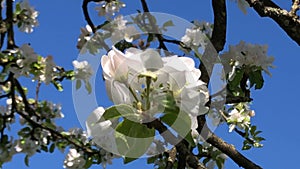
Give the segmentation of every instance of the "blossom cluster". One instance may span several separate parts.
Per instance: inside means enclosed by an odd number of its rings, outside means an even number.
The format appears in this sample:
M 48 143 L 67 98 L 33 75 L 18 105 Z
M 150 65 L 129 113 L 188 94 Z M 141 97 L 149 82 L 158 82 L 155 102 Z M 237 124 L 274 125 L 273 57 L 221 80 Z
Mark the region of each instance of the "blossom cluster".
M 209 98 L 208 90 L 205 83 L 198 79 L 201 74 L 200 70 L 195 68 L 195 63 L 191 58 L 174 56 L 166 57 L 161 57 L 157 51 L 152 49 L 148 49 L 144 51 L 134 48 L 128 48 L 125 53 L 123 53 L 114 47 L 108 54 L 103 56 L 101 60 L 107 91 L 107 93 L 112 101 L 116 104 L 125 103 L 131 105 L 135 102 L 145 103 L 143 94 L 149 85 L 146 79 L 151 79 L 151 91 L 147 94 L 151 96 L 150 103 L 150 107 L 157 111 L 159 106 L 161 105 L 162 98 L 166 98 L 167 94 L 171 93 L 175 100 L 177 106 L 190 115 L 195 116 L 206 113 L 208 109 L 205 105 Z M 142 110 L 150 109 L 142 106 Z
M 230 116 L 227 118 L 227 122 L 229 125 L 229 132 L 231 132 L 237 127 L 241 129 L 245 130 L 245 129 L 250 127 L 250 123 L 251 117 L 255 116 L 255 111 L 250 109 L 248 104 L 246 103 L 238 103 L 240 104 L 233 105 L 233 106 L 230 110 L 228 114 Z
M 17 66 L 11 67 L 9 71 L 13 72 L 15 77 L 17 78 L 21 76 L 25 76 L 28 77 L 32 75 L 33 80 L 37 80 L 46 83 L 44 84 L 49 84 L 53 79 L 57 71 L 56 65 L 53 60 L 53 57 L 51 56 L 44 58 L 40 56 L 36 53 L 34 51 L 28 44 L 24 44 L 19 48 L 20 49 L 15 51 L 18 57 L 18 58 L 17 62 L 16 60 Z
M 187 28 L 186 31 L 185 35 L 181 38 L 181 42 L 187 47 L 191 48 L 195 50 L 199 47 L 204 47 L 207 43 L 207 39 L 212 37 L 212 26 L 210 23 L 206 22 L 193 21 L 193 25 L 194 24 L 192 28 Z
M 17 18 L 19 18 L 18 22 L 18 26 L 20 30 L 20 31 L 28 33 L 32 33 L 33 32 L 33 28 L 38 26 L 39 24 L 37 18 L 39 13 L 32 7 L 30 5 L 28 0 L 24 0 L 17 4 L 16 10 Z
M 74 169 L 80 169 L 84 168 L 85 160 L 83 157 L 83 153 L 79 151 L 79 153 L 76 149 L 72 148 L 71 148 L 64 161 L 64 162 L 63 168 Z
M 191 123 L 188 129 L 193 128 L 194 136 L 197 137 L 200 135 L 196 132 L 197 124 L 197 116 L 202 115 L 207 113 L 208 109 L 205 105 L 209 99 L 208 90 L 205 83 L 198 79 L 201 74 L 200 70 L 195 68 L 195 63 L 191 58 L 174 56 L 162 57 L 159 52 L 153 49 L 142 50 L 135 48 L 129 48 L 122 52 L 113 46 L 111 51 L 109 51 L 107 55 L 103 55 L 101 59 L 101 64 L 105 81 L 107 94 L 111 100 L 116 105 L 127 105 L 135 110 L 131 116 L 138 116 L 136 123 L 143 123 L 156 118 L 167 109 L 173 109 L 177 107 L 190 119 Z M 98 146 L 103 147 L 111 152 L 118 152 L 117 146 L 115 140 L 115 128 L 119 121 L 117 120 L 103 120 L 102 117 L 106 111 L 103 107 L 99 107 L 91 113 L 86 122 L 87 130 L 88 134 Z M 151 150 L 151 146 L 147 152 L 153 151 L 152 153 L 156 152 L 155 148 Z M 108 156 L 111 158 L 116 156 Z
M 118 0 L 111 0 L 113 1 L 105 2 L 107 1 L 102 1 L 98 4 L 100 4 L 100 6 L 96 7 L 97 12 L 98 10 L 98 15 L 101 16 L 107 16 L 111 15 L 109 16 L 115 15 L 115 13 L 119 12 L 120 9 L 125 7 L 126 5 L 122 2 Z
M 221 56 L 225 72 L 229 74 L 228 80 L 232 80 L 235 75 L 235 73 L 237 69 L 242 69 L 244 65 L 246 67 L 245 68 L 251 71 L 262 70 L 266 73 L 271 76 L 271 74 L 269 70 L 269 67 L 273 68 L 274 66 L 273 65 L 274 57 L 270 56 L 267 56 L 267 49 L 268 49 L 267 45 L 262 46 L 260 45 L 249 44 L 244 42 L 245 41 L 241 41 L 238 45 L 234 46 L 229 46 L 229 51 L 223 53 Z

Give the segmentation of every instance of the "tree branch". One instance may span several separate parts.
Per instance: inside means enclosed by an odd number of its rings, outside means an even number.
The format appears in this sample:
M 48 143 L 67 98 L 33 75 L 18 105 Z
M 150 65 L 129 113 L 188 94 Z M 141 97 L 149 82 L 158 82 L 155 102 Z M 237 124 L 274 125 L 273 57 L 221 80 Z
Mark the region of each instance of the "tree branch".
M 18 114 L 22 117 L 29 123 L 33 126 L 49 131 L 52 135 L 64 140 L 75 146 L 75 147 L 84 151 L 85 153 L 90 154 L 97 154 L 98 152 L 88 147 L 87 147 L 82 143 L 67 137 L 60 133 L 60 132 L 46 126 L 42 123 L 35 122 L 35 121 L 30 118 L 31 117 L 27 115 L 22 112 L 17 110 L 17 104 L 15 98 L 15 88 L 18 90 L 21 95 L 23 102 L 25 106 L 25 113 L 26 111 L 29 115 L 30 113 L 28 112 L 34 112 L 36 111 L 32 108 L 30 106 L 28 102 L 25 94 L 23 90 L 21 85 L 17 79 L 12 78 L 11 80 L 12 100 L 12 106 L 14 110 Z
M 219 52 L 223 50 L 226 40 L 226 35 L 227 19 L 227 15 L 226 4 L 225 0 L 212 0 L 212 5 L 214 13 L 214 26 L 212 34 L 211 42 L 215 48 L 217 52 Z
M 199 67 L 200 71 L 201 71 L 201 75 L 200 79 L 206 83 L 209 84 L 210 77 L 215 62 L 214 62 L 217 56 L 217 53 L 223 50 L 226 41 L 226 37 L 227 17 L 226 4 L 225 0 L 212 0 L 212 4 L 214 13 L 214 26 L 212 34 L 211 43 L 208 43 L 208 45 L 206 45 L 205 51 L 202 58 L 201 59 L 201 63 Z
M 100 1 L 90 0 L 83 0 L 82 8 L 85 20 L 86 20 L 88 24 L 91 28 L 94 34 L 96 32 L 96 28 L 89 15 L 88 8 L 89 1 L 90 2 L 98 2 Z
M 173 169 L 173 165 L 176 159 L 176 156 L 177 152 L 176 147 L 173 147 L 168 153 L 168 157 L 169 155 L 167 162 L 166 168 L 164 169 Z
M 296 13 L 300 8 L 299 3 L 300 5 L 300 0 L 293 0 L 293 2 L 290 12 L 290 14 L 296 16 L 297 14 Z
M 272 19 L 287 33 L 289 37 L 295 41 L 299 46 L 300 44 L 300 22 L 299 18 L 300 17 L 295 14 L 296 10 L 296 6 L 293 10 L 291 10 L 290 14 L 288 11 L 281 8 L 271 0 L 246 0 L 253 9 L 262 17 L 268 17 Z M 298 0 L 294 0 L 294 5 L 295 3 L 296 5 Z M 299 4 L 298 3 L 298 8 L 299 8 Z

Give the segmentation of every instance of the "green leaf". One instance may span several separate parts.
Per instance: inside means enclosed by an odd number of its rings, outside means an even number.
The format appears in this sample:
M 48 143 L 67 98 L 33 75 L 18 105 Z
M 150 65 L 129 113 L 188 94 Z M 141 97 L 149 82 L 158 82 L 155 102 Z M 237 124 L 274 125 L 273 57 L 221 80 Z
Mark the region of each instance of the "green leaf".
M 89 82 L 85 82 L 85 87 L 88 92 L 89 95 L 92 91 L 92 88 L 90 83 Z
M 29 167 L 29 156 L 27 154 L 24 159 L 24 162 L 27 167 Z
M 252 136 L 254 135 L 257 128 L 256 126 L 251 126 L 250 132 Z
M 16 6 L 16 10 L 15 11 L 16 15 L 19 15 L 20 14 L 22 10 L 21 11 L 21 7 L 20 3 L 17 3 Z
M 170 20 L 166 22 L 163 24 L 163 27 L 167 27 L 174 26 L 174 24 L 172 20 Z
M 122 104 L 118 105 L 112 106 L 106 109 L 102 117 L 104 121 L 105 120 L 110 120 L 117 119 L 121 117 L 127 118 L 133 120 L 138 120 L 140 119 L 140 115 L 136 112 L 134 108 L 128 105 L 124 104 Z
M 189 144 L 191 147 L 195 147 L 196 145 L 193 138 L 191 134 L 191 130 L 186 136 L 185 139 Z
M 265 140 L 265 138 L 261 137 L 255 137 L 254 140 L 258 142 Z
M 43 145 L 42 144 L 40 149 L 46 152 L 48 152 L 48 147 Z
M 78 90 L 81 86 L 82 82 L 81 84 L 81 80 L 76 80 L 76 90 Z
M 125 157 L 124 160 L 124 164 L 130 163 L 131 162 L 139 158 L 135 158 Z
M 120 154 L 124 154 L 126 158 L 137 158 L 144 154 L 152 143 L 154 138 L 155 133 L 155 129 L 150 129 L 145 125 L 125 119 L 123 121 L 117 125 L 116 130 L 116 137 L 117 147 Z M 128 159 L 128 161 L 132 160 L 133 159 Z
M 149 34 L 147 38 L 147 42 L 152 42 L 154 38 L 154 34 Z
M 238 88 L 239 85 L 242 79 L 244 74 L 244 70 L 237 69 L 234 77 L 232 81 L 229 81 L 229 88 L 232 90 L 236 90 L 234 89 Z
M 147 158 L 147 164 L 152 164 L 156 161 L 157 157 L 155 156 Z
M 119 124 L 118 125 L 115 130 L 127 136 L 137 138 L 146 138 L 154 136 L 155 129 L 149 129 L 146 125 L 139 123 L 127 119 L 123 119 L 125 120 Z
M 249 145 L 244 145 L 242 149 L 243 150 L 248 150 L 252 147 Z
M 262 74 L 262 71 L 261 70 L 257 70 L 253 72 L 250 72 L 249 75 L 250 87 L 253 87 L 255 84 L 255 89 L 261 89 L 263 87 L 264 81 Z
M 222 158 L 217 158 L 216 163 L 219 169 L 222 169 L 224 165 L 225 160 Z
M 204 165 L 210 161 L 212 159 L 210 158 L 205 158 L 203 161 L 203 163 Z
M 56 129 L 56 127 L 53 123 L 49 122 L 46 121 L 44 124 L 46 127 L 54 130 Z
M 52 83 L 58 91 L 63 91 L 63 87 L 60 83 L 53 80 L 52 79 Z
M 89 157 L 85 164 L 83 168 L 87 168 L 86 169 L 91 167 L 91 166 L 93 163 L 93 159 L 90 157 Z
M 166 109 L 165 111 L 166 115 L 165 113 L 162 118 L 161 116 L 161 121 L 165 123 L 169 126 L 174 130 L 182 137 L 185 138 L 188 134 L 190 132 L 191 126 L 191 120 L 188 114 L 185 112 L 180 111 L 179 113 L 169 112 Z
M 49 149 L 49 152 L 52 153 L 54 152 L 55 148 L 55 143 L 52 143 L 52 144 Z
M 256 131 L 253 135 L 253 136 L 257 136 L 259 134 L 263 132 L 261 131 Z

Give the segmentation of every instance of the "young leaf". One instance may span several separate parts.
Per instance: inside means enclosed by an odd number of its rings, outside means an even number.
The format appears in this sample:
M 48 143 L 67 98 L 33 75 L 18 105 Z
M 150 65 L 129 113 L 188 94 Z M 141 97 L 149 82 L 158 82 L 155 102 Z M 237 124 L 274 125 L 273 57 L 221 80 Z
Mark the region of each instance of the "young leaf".
M 262 71 L 260 70 L 256 70 L 258 71 L 250 72 L 249 75 L 250 86 L 253 87 L 255 84 L 255 89 L 261 89 L 263 87 L 264 81 L 262 74 Z
M 118 150 L 122 155 L 123 153 L 125 157 L 129 158 L 137 158 L 144 154 L 152 143 L 154 138 L 155 133 L 155 129 L 150 129 L 146 126 L 142 124 L 125 119 L 125 120 L 118 124 L 116 128 L 116 132 L 118 136 L 119 142 L 117 142 Z M 126 161 L 131 162 L 129 161 L 133 159 L 129 159 Z M 121 142 L 119 141 L 123 142 L 123 145 L 119 143 Z
M 29 156 L 27 154 L 24 159 L 24 162 L 27 167 L 29 167 Z
M 78 90 L 81 86 L 82 82 L 81 84 L 81 80 L 76 80 L 76 90 Z

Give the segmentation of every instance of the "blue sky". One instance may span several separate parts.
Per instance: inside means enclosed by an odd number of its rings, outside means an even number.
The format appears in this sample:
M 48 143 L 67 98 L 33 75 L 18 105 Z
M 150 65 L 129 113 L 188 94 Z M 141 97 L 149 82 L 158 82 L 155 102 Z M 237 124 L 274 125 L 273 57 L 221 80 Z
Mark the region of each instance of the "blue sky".
M 241 152 L 264 168 L 295 168 L 298 164 L 298 155 L 300 139 L 298 121 L 300 118 L 300 111 L 297 106 L 300 102 L 299 96 L 300 92 L 299 86 L 300 78 L 299 72 L 300 52 L 298 45 L 289 38 L 273 20 L 266 18 L 260 18 L 252 9 L 248 9 L 248 14 L 244 15 L 237 7 L 235 3 L 228 1 L 228 26 L 226 47 L 227 49 L 229 44 L 235 45 L 241 40 L 251 43 L 264 44 L 269 44 L 269 49 L 268 54 L 274 56 L 275 60 L 274 64 L 276 68 L 271 70 L 273 77 L 265 76 L 265 84 L 262 90 L 252 92 L 254 100 L 251 107 L 256 111 L 256 115 L 251 122 L 259 127 L 257 128 L 263 131 L 262 136 L 266 138 L 263 148 Z M 29 42 L 36 52 L 44 56 L 53 55 L 56 63 L 63 66 L 67 69 L 72 69 L 72 61 L 76 59 L 78 55 L 78 51 L 76 48 L 77 39 L 80 32 L 80 27 L 84 27 L 86 23 L 83 17 L 81 9 L 82 0 L 56 0 L 46 1 L 30 0 L 31 3 L 40 13 L 39 19 L 40 25 L 32 34 L 16 33 L 16 40 L 19 45 Z M 177 0 L 165 0 L 167 1 L 152 0 L 149 4 L 150 10 L 154 12 L 162 12 L 176 15 L 190 21 L 195 19 L 200 20 L 205 20 L 211 22 L 213 18 L 211 5 L 209 1 L 202 2 L 190 0 L 181 1 Z M 72 99 L 72 86 L 71 82 L 64 82 L 64 92 L 57 92 L 53 86 L 44 86 L 41 90 L 41 97 L 63 105 L 63 112 L 66 117 L 58 123 L 66 128 L 78 127 L 80 126 L 74 110 Z M 53 154 L 37 154 L 30 159 L 30 169 L 61 169 L 65 155 L 57 151 Z M 230 143 L 236 145 L 236 149 L 241 149 L 242 138 L 233 133 L 229 133 L 226 124 L 216 130 L 216 133 Z M 24 164 L 22 155 L 16 155 L 12 162 L 4 165 L 5 169 L 27 168 Z M 141 9 L 140 1 L 126 0 L 127 8 L 121 11 L 124 15 L 128 14 L 135 13 L 137 9 Z M 104 88 L 97 90 L 98 102 L 102 105 L 109 105 Z M 125 168 L 154 168 L 151 166 L 145 166 L 145 160 L 139 160 L 123 167 Z M 123 165 L 121 160 L 116 160 L 113 165 L 107 167 L 108 169 L 119 168 Z M 239 168 L 231 160 L 227 160 L 225 168 Z M 290 1 L 280 1 L 279 4 L 289 9 Z M 95 12 L 94 12 L 93 18 L 99 23 L 103 20 L 97 17 Z M 95 166 L 91 168 L 101 168 L 101 166 Z

